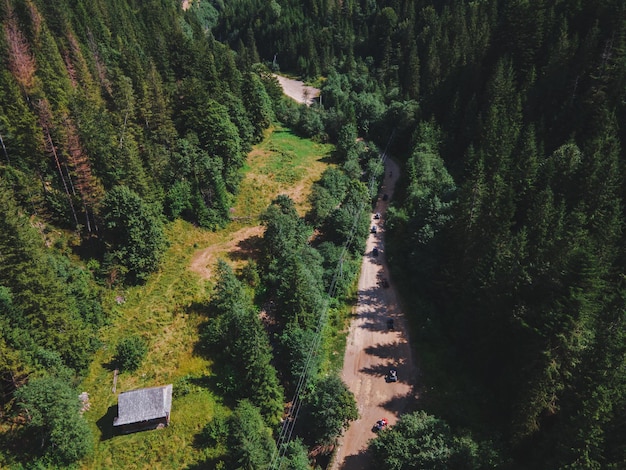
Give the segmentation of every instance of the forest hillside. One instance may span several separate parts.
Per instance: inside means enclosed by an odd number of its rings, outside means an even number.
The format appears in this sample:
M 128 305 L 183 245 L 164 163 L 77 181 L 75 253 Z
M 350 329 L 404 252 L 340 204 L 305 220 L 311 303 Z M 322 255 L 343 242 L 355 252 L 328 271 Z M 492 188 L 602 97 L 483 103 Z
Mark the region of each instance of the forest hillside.
M 0 4 L 0 397 L 4 448 L 14 449 L 15 435 L 43 443 L 42 461 L 66 465 L 92 452 L 71 390 L 102 346 L 98 330 L 110 320 L 102 293 L 144 284 L 159 267 L 167 247 L 167 225 L 180 218 L 205 231 L 224 227 L 240 184 L 245 156 L 275 118 L 301 136 L 336 144 L 331 167 L 312 192 L 310 213 L 301 218 L 288 197 L 277 197 L 260 217 L 265 229 L 258 264 L 237 275 L 221 264 L 214 293 L 200 309 L 207 318 L 208 337 L 203 354 L 224 359 L 220 393 L 241 399 L 228 408 L 233 415 L 204 430 L 199 443 L 207 448 L 207 465 L 262 468 L 272 459 L 282 406 L 298 381 L 307 346 L 328 305 L 339 312 L 337 300 L 325 294 L 345 242 L 358 234 L 345 259 L 350 272 L 341 288 L 342 302 L 349 298 L 368 227 L 352 223 L 372 195 L 366 183 L 379 180 L 382 171 L 376 146 L 390 148 L 404 168 L 387 221 L 387 255 L 404 293 L 420 358 L 424 388 L 418 411 L 372 441 L 374 463 L 397 468 L 481 468 L 621 468 L 625 466 L 626 370 L 625 280 L 626 132 L 626 6 L 621 0 L 231 0 L 174 1 L 104 0 L 6 0 Z M 317 425 L 296 429 L 297 439 L 284 448 L 292 468 L 308 468 L 309 458 L 331 453 L 337 436 L 356 413 L 349 395 L 321 361 L 307 395 L 306 422 Z M 285 104 L 271 72 L 281 70 L 315 81 L 321 86 L 321 101 L 310 107 Z M 270 328 L 260 323 L 257 310 L 268 303 L 277 307 L 276 323 Z M 321 409 L 342 402 L 347 413 L 329 424 Z M 239 437 L 257 435 L 248 454 L 235 452 Z M 141 355 L 142 344 L 129 342 L 120 357 Z M 249 401 L 249 385 L 265 390 L 264 400 Z
M 626 35 L 626 6 L 620 1 L 429 0 L 272 2 L 273 8 L 263 8 L 264 2 L 240 0 L 222 7 L 215 35 L 246 52 L 257 50 L 259 55 L 308 77 L 325 76 L 322 92 L 329 136 L 339 135 L 338 123 L 353 122 L 359 133 L 381 143 L 395 130 L 394 151 L 405 162 L 403 195 L 397 199 L 386 223 L 392 234 L 388 253 L 413 311 L 418 347 L 424 355 L 424 379 L 439 392 L 426 393 L 422 406 L 457 429 L 469 431 L 500 449 L 500 465 L 527 468 L 621 468 L 624 464 L 623 425 L 625 405 L 624 388 L 624 266 Z M 401 446 L 398 440 L 437 426 L 422 419 L 421 431 L 409 423 L 376 448 L 380 463 L 405 468 L 426 452 Z M 489 457 L 466 466 L 494 465 Z

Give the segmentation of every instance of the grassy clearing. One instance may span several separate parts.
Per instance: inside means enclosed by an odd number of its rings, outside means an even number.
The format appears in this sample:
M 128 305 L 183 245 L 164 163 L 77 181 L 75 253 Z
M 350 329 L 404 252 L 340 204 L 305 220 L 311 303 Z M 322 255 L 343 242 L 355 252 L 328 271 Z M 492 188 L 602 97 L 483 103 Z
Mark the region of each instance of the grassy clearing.
M 89 392 L 91 408 L 85 415 L 96 436 L 95 454 L 81 464 L 84 469 L 122 468 L 126 469 L 185 468 L 202 461 L 208 455 L 194 444 L 195 436 L 215 415 L 229 413 L 206 379 L 211 376 L 211 361 L 197 354 L 195 348 L 199 340 L 199 326 L 206 318 L 193 307 L 207 301 L 211 290 L 210 270 L 194 271 L 190 269 L 193 260 L 206 250 L 211 250 L 211 256 L 200 259 L 201 263 L 214 264 L 218 257 L 230 258 L 233 264 L 243 263 L 242 257 L 232 256 L 233 250 L 242 250 L 236 237 L 249 235 L 258 223 L 258 216 L 277 195 L 283 193 L 291 196 L 302 214 L 308 209 L 308 196 L 312 183 L 318 179 L 325 168 L 331 147 L 299 138 L 286 129 L 278 128 L 268 131 L 265 138 L 249 155 L 241 188 L 233 208 L 233 216 L 241 218 L 222 230 L 213 232 L 198 229 L 188 223 L 177 221 L 167 226 L 167 236 L 170 244 L 159 272 L 154 274 L 144 286 L 130 288 L 122 292 L 110 292 L 104 307 L 111 312 L 111 323 L 101 331 L 102 347 L 97 353 L 80 389 Z M 117 393 L 143 387 L 167 384 L 174 383 L 171 425 L 166 429 L 119 436 L 112 436 L 112 420 L 116 416 Z M 123 338 L 134 334 L 143 337 L 149 345 L 149 352 L 141 367 L 134 373 L 120 373 L 117 382 L 116 393 L 112 393 L 113 381 L 113 357 L 117 343 Z M 120 303 L 116 300 L 118 296 L 124 300 Z
M 241 185 L 237 200 L 233 208 L 233 217 L 256 218 L 264 211 L 274 197 L 279 194 L 287 194 L 294 200 L 300 214 L 303 215 L 310 207 L 308 200 L 311 185 L 320 178 L 321 174 L 328 165 L 329 156 L 332 146 L 327 144 L 321 144 L 299 138 L 289 130 L 280 126 L 269 131 L 265 139 L 253 149 L 248 158 L 245 178 Z

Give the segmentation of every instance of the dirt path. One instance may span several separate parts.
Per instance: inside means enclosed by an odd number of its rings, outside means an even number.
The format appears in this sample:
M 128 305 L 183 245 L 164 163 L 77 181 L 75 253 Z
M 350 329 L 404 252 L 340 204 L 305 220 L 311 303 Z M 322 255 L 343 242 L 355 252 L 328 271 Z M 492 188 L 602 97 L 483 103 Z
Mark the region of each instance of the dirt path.
M 275 74 L 274 76 L 277 78 L 283 90 L 284 94 L 300 103 L 306 103 L 310 106 L 320 94 L 320 90 L 311 86 L 307 86 L 301 81 L 291 79 Z
M 205 279 L 209 279 L 212 273 L 211 269 L 215 269 L 218 258 L 227 255 L 231 260 L 239 258 L 245 261 L 250 253 L 254 249 L 255 241 L 260 239 L 264 229 L 261 225 L 243 228 L 231 234 L 229 239 L 225 242 L 212 245 L 204 249 L 196 251 L 191 259 L 190 269 Z M 249 256 L 253 258 L 256 256 Z
M 342 377 L 355 396 L 360 415 L 359 420 L 353 422 L 340 441 L 331 469 L 336 470 L 363 470 L 369 468 L 370 460 L 365 451 L 369 440 L 375 437 L 372 428 L 376 421 L 384 417 L 393 425 L 405 409 L 417 398 L 415 379 L 417 372 L 408 340 L 408 329 L 397 299 L 396 291 L 392 282 L 387 289 L 381 286 L 381 280 L 387 277 L 388 269 L 383 248 L 385 214 L 388 203 L 380 198 L 374 211 L 381 213 L 381 220 L 372 220 L 372 225 L 378 225 L 378 232 L 368 236 L 366 254 L 363 260 L 358 289 L 358 301 L 356 309 L 356 318 L 352 321 L 348 335 Z M 382 191 L 391 198 L 399 170 L 395 162 L 388 159 L 386 163 L 386 175 Z M 387 383 L 384 377 L 392 366 L 397 368 L 399 381 L 395 383 Z M 394 330 L 389 330 L 386 323 L 389 318 L 394 319 Z M 374 257 L 371 250 L 376 246 L 379 250 L 379 255 Z

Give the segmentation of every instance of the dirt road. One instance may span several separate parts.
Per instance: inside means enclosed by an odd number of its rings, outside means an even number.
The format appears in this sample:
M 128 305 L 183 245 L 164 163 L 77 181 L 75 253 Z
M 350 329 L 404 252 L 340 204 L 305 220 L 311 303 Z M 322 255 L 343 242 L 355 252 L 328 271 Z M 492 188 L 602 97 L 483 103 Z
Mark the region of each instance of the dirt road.
M 320 90 L 311 86 L 307 86 L 301 81 L 291 79 L 275 74 L 274 76 L 277 78 L 283 90 L 284 94 L 300 103 L 306 103 L 310 106 L 320 94 Z
M 381 285 L 382 279 L 387 279 L 388 268 L 383 247 L 385 214 L 388 203 L 380 198 L 374 211 L 381 214 L 381 220 L 375 220 L 372 214 L 371 225 L 377 225 L 377 233 L 369 235 L 367 242 L 366 255 L 363 260 L 358 289 L 358 301 L 356 309 L 356 317 L 351 323 L 347 341 L 342 377 L 355 396 L 360 415 L 359 420 L 353 422 L 340 441 L 331 469 L 336 470 L 363 470 L 369 468 L 370 460 L 365 452 L 369 440 L 375 437 L 372 428 L 376 421 L 384 417 L 393 425 L 406 408 L 416 399 L 415 382 L 417 371 L 408 340 L 408 329 L 399 305 L 393 283 L 386 289 Z M 386 163 L 386 175 L 382 191 L 391 198 L 399 170 L 395 162 L 388 159 Z M 399 381 L 395 383 L 386 383 L 385 376 L 391 367 L 397 368 Z M 388 318 L 393 319 L 394 330 L 386 328 Z M 372 256 L 373 247 L 378 247 L 379 256 Z

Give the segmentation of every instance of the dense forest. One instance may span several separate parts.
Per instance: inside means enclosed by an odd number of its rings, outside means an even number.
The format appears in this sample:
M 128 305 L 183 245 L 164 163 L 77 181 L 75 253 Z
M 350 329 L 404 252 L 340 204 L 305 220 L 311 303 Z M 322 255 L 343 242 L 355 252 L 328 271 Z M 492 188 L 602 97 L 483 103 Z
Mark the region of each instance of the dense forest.
M 626 205 L 626 4 L 619 0 L 304 0 L 195 0 L 186 9 L 176 0 L 6 1 L 0 5 L 0 224 L 0 394 L 3 449 L 0 464 L 64 466 L 83 458 L 92 451 L 74 388 L 100 344 L 98 330 L 109 321 L 101 297 L 114 287 L 142 284 L 157 269 L 167 245 L 164 226 L 179 217 L 209 231 L 226 225 L 247 152 L 275 119 L 306 137 L 335 144 L 334 163 L 314 188 L 308 217 L 299 218 L 289 197 L 278 197 L 260 217 L 265 228 L 260 259 L 238 277 L 225 263 L 220 264 L 213 294 L 199 309 L 206 313 L 201 352 L 220 360 L 218 392 L 236 400 L 230 416 L 212 422 L 198 437 L 203 446 L 223 450 L 204 463 L 210 468 L 264 468 L 277 451 L 275 441 L 283 405 L 306 366 L 313 369 L 295 439 L 284 450 L 284 468 L 308 469 L 307 448 L 327 452 L 357 411 L 344 385 L 332 375 L 320 374 L 321 363 L 305 366 L 308 345 L 313 344 L 321 317 L 336 314 L 338 299 L 328 297 L 334 268 L 341 260 L 347 272 L 336 297 L 348 298 L 367 231 L 367 222 L 354 227 L 354 217 L 372 201 L 367 185 L 383 173 L 374 145 L 389 147 L 403 167 L 402 182 L 388 217 L 388 256 L 404 294 L 418 349 L 424 357 L 421 380 L 439 393 L 424 392 L 420 408 L 380 435 L 370 446 L 376 463 L 391 468 L 598 468 L 625 467 L 626 367 L 624 212 Z M 286 71 L 321 83 L 322 101 L 313 107 L 297 106 L 284 101 L 270 71 Z M 257 313 L 260 303 L 275 305 L 275 324 L 263 325 Z M 35 456 L 20 455 L 19 439 L 42 443 Z M 117 353 L 121 360 L 141 353 L 141 344 L 128 344 Z M 358 235 L 345 256 L 340 250 L 356 231 Z

